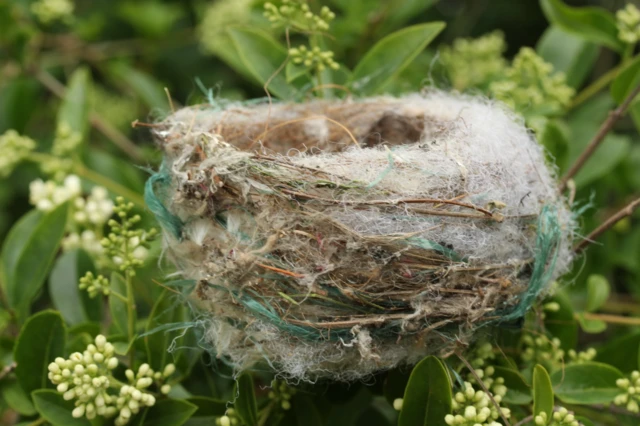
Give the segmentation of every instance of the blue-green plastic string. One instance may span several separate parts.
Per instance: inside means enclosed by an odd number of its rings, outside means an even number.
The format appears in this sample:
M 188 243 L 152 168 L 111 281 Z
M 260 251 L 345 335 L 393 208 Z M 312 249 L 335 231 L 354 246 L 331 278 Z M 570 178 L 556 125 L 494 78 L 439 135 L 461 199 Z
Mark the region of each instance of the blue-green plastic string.
M 162 228 L 170 232 L 178 239 L 182 239 L 182 229 L 184 225 L 181 219 L 171 213 L 165 206 L 161 200 L 163 194 L 169 188 L 171 181 L 170 175 L 168 173 L 164 164 L 163 164 L 158 172 L 149 177 L 145 185 L 144 197 L 146 205 L 155 216 L 160 224 Z
M 503 322 L 515 320 L 523 316 L 533 304 L 535 300 L 546 287 L 550 280 L 553 274 L 558 255 L 561 231 L 558 221 L 556 209 L 549 206 L 544 206 L 539 217 L 534 262 L 531 277 L 528 287 L 525 292 L 521 295 L 518 303 L 512 308 L 499 314 L 500 318 L 497 322 Z

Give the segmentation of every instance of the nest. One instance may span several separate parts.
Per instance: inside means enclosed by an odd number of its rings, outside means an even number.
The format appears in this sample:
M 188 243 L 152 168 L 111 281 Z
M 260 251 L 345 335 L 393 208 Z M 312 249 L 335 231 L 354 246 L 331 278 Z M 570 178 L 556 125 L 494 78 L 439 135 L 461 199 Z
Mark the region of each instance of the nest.
M 272 104 L 261 102 L 198 106 L 179 110 L 155 127 L 155 135 L 166 156 L 162 169 L 148 181 L 147 202 L 165 229 L 166 249 L 184 277 L 198 281 L 193 294 L 209 317 L 206 335 L 218 355 L 242 370 L 264 360 L 285 377 L 306 380 L 327 377 L 345 380 L 360 378 L 379 370 L 415 362 L 426 354 L 445 353 L 468 341 L 478 327 L 521 317 L 550 281 L 569 268 L 573 220 L 564 200 L 557 195 L 553 171 L 545 163 L 544 152 L 523 124 L 502 107 L 481 99 L 435 93 L 354 100 Z

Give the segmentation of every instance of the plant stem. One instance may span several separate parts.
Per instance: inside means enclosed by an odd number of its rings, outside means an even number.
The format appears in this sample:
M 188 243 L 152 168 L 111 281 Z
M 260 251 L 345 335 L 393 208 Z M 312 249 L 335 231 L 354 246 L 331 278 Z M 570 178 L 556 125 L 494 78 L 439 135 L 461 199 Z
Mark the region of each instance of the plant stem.
M 525 425 L 525 424 L 533 421 L 534 420 L 534 416 L 532 415 L 530 415 L 526 417 L 522 419 L 522 420 L 512 426 L 521 426 Z
M 127 294 L 127 304 L 128 336 L 128 342 L 130 345 L 135 335 L 135 302 L 133 288 L 131 271 L 126 269 L 125 274 L 125 279 Z M 134 359 L 135 361 L 133 346 L 131 346 L 129 355 L 130 361 L 129 367 L 132 369 L 134 368 Z M 125 244 L 125 253 L 127 252 L 126 243 Z
M 41 417 L 36 420 L 28 424 L 27 426 L 37 426 L 46 423 L 46 419 L 45 419 Z
M 597 314 L 585 312 L 575 313 L 575 317 L 578 321 L 580 316 L 585 319 L 590 320 L 599 320 L 611 324 L 621 325 L 640 326 L 640 318 L 636 317 L 627 317 L 615 315 L 605 314 Z
M 640 206 L 640 198 L 637 198 L 628 204 L 623 208 L 610 217 L 603 223 L 594 230 L 580 242 L 574 246 L 573 251 L 577 253 L 581 252 L 586 246 L 592 242 L 602 234 L 613 226 L 619 221 L 624 218 L 632 215 L 635 210 Z
M 614 125 L 625 113 L 631 103 L 640 92 L 640 85 L 632 91 L 618 108 L 610 112 L 608 117 L 604 122 L 596 134 L 566 174 L 562 179 L 559 185 L 559 191 L 562 192 L 566 187 L 568 181 L 574 177 L 599 146 Z
M 144 208 L 145 204 L 143 197 L 131 190 L 108 178 L 92 170 L 81 164 L 76 164 L 73 171 L 78 175 L 104 187 L 113 192 L 124 197 L 138 206 Z
M 579 93 L 574 98 L 571 104 L 569 105 L 568 110 L 572 110 L 586 101 L 595 95 L 607 86 L 618 74 L 621 69 L 623 64 L 621 63 L 616 66 L 603 75 L 597 80 L 593 83 L 584 89 Z
M 109 139 L 124 152 L 135 160 L 140 161 L 144 160 L 144 157 L 137 146 L 128 138 L 116 128 L 104 120 L 94 112 L 90 112 L 89 117 L 91 125 Z M 60 98 L 64 98 L 66 89 L 64 85 L 59 82 L 56 78 L 43 69 L 32 72 L 36 79 L 54 94 Z
M 128 303 L 128 298 L 125 296 L 119 293 L 114 291 L 110 291 L 109 294 L 110 295 L 112 295 L 116 297 L 125 303 Z
M 258 420 L 257 426 L 265 426 L 268 419 L 271 412 L 275 406 L 276 401 L 272 401 L 262 412 L 259 421 Z

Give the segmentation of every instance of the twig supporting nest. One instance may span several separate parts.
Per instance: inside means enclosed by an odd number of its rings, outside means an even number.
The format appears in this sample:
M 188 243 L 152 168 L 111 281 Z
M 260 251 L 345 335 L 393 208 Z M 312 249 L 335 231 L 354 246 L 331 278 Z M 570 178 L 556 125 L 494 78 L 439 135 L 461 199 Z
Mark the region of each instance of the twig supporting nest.
M 397 98 L 375 98 L 351 101 L 267 105 L 258 103 L 195 107 L 180 110 L 154 129 L 165 156 L 164 168 L 148 183 L 147 200 L 166 230 L 167 249 L 187 278 L 198 280 L 195 293 L 213 319 L 208 335 L 217 351 L 242 369 L 264 358 L 286 376 L 304 379 L 326 376 L 348 380 L 403 363 L 413 362 L 426 354 L 451 350 L 456 341 L 464 343 L 477 326 L 521 316 L 550 280 L 567 269 L 570 259 L 571 214 L 554 189 L 553 173 L 546 167 L 542 150 L 522 125 L 500 107 L 478 100 L 435 93 Z

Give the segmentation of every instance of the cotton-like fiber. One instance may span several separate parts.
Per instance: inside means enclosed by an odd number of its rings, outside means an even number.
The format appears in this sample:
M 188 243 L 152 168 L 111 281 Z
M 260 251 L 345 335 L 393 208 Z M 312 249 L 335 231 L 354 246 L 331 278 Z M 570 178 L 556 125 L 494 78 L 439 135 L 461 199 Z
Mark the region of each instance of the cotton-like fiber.
M 564 199 L 557 194 L 554 171 L 546 164 L 543 149 L 519 119 L 502 106 L 482 99 L 433 92 L 406 96 L 272 104 L 261 102 L 198 106 L 180 110 L 155 126 L 155 136 L 165 155 L 163 167 L 147 186 L 147 201 L 165 229 L 166 251 L 184 277 L 198 282 L 192 296 L 210 319 L 206 336 L 216 353 L 241 370 L 265 360 L 283 377 L 311 381 L 323 377 L 344 380 L 360 379 L 378 370 L 413 363 L 428 354 L 444 354 L 465 345 L 479 327 L 520 318 L 552 280 L 568 270 L 571 260 L 570 244 L 575 223 Z

